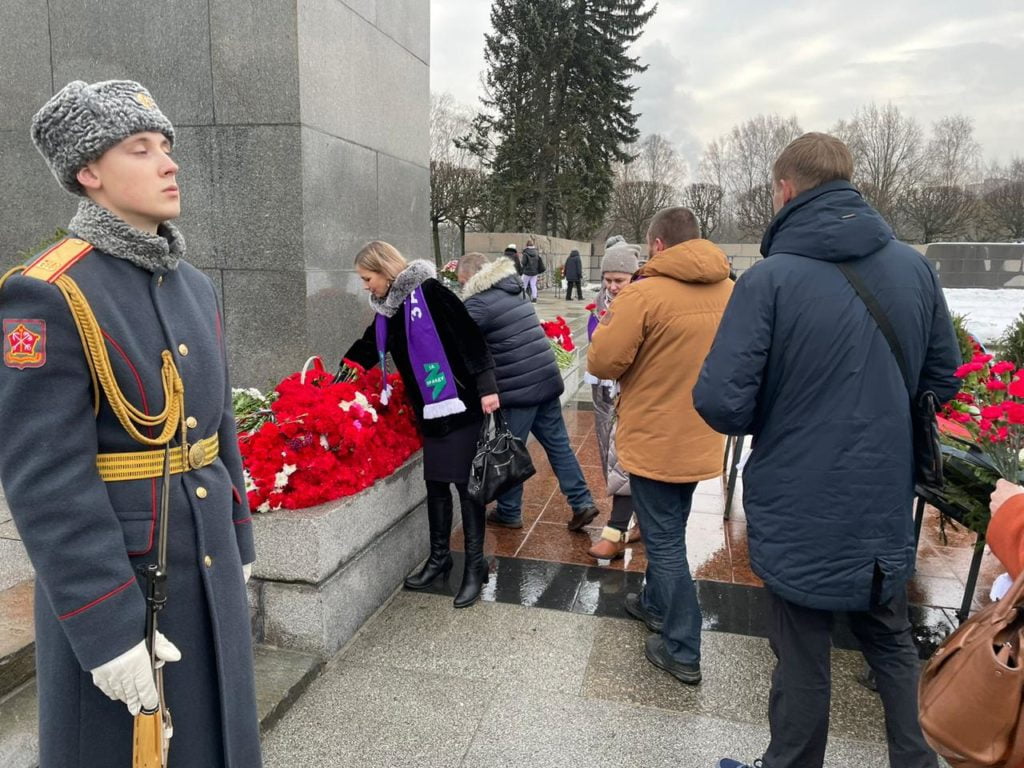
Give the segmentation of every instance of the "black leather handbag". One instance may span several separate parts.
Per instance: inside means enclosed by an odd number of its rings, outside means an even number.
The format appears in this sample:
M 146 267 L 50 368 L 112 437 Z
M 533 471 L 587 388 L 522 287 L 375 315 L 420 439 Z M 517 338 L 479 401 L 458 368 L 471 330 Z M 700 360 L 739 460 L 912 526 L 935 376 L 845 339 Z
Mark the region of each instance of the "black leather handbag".
M 503 493 L 530 478 L 536 471 L 524 442 L 511 433 L 500 410 L 485 416 L 472 465 L 468 485 L 468 495 L 481 505 L 486 505 Z
M 941 445 L 936 417 L 939 406 L 937 398 L 933 392 L 925 391 L 915 395 L 911 388 L 911 381 L 902 348 L 894 330 L 878 301 L 865 285 L 859 276 L 848 263 L 842 262 L 837 265 L 866 306 L 890 346 L 908 390 L 912 423 L 915 473 L 915 484 L 940 491 L 944 485 Z

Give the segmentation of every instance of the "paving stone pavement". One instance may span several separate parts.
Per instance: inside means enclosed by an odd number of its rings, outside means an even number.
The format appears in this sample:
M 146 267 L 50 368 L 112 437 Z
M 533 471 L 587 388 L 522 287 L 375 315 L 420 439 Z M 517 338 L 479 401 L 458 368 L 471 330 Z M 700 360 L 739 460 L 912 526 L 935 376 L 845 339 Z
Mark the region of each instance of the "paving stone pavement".
M 368 623 L 264 739 L 265 768 L 284 768 L 299 765 L 380 767 L 546 766 L 711 768 L 722 755 L 752 760 L 761 754 L 768 741 L 766 710 L 772 656 L 766 640 L 719 632 L 704 633 L 703 685 L 687 688 L 645 662 L 641 645 L 646 632 L 639 622 L 485 601 L 468 610 L 453 610 L 450 596 L 399 591 L 389 605 Z M 888 767 L 880 702 L 854 681 L 861 657 L 849 651 L 834 651 L 832 730 L 826 766 Z

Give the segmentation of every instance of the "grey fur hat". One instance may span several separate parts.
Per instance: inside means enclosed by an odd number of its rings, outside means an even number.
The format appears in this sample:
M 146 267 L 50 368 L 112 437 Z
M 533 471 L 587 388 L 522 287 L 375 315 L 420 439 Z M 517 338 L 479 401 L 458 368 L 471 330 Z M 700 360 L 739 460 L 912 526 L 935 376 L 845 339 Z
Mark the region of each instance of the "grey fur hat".
M 630 245 L 624 242 L 619 242 L 606 250 L 601 262 L 601 273 L 616 272 L 631 274 L 635 273 L 638 268 L 639 251 L 636 246 Z
M 112 80 L 90 84 L 78 80 L 69 83 L 49 100 L 34 116 L 31 131 L 33 142 L 62 186 L 72 194 L 85 195 L 76 177 L 77 172 L 87 164 L 97 159 L 111 147 L 128 137 L 138 133 L 152 131 L 164 134 L 173 145 L 174 131 L 172 124 L 160 110 L 147 90 L 137 82 L 124 80 Z

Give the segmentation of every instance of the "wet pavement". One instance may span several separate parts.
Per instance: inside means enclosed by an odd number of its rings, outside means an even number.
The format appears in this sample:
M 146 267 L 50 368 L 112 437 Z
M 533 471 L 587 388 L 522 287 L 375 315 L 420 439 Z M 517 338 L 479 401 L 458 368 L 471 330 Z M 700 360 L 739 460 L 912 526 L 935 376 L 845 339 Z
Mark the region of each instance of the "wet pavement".
M 581 532 L 571 532 L 565 527 L 572 514 L 538 443 L 530 440 L 529 449 L 538 473 L 524 485 L 523 529 L 508 529 L 488 524 L 485 541 L 485 555 L 491 559 L 492 577 L 483 599 L 596 615 L 622 616 L 621 601 L 626 592 L 639 590 L 647 561 L 642 541 L 628 547 L 624 559 L 597 561 L 587 553 L 610 515 L 610 499 L 605 496 L 592 412 L 578 404 L 570 404 L 563 411 L 570 440 L 601 514 Z M 698 585 L 705 629 L 763 637 L 766 606 L 762 582 L 751 570 L 742 500 L 742 478 L 738 482 L 731 515 L 724 519 L 725 492 L 723 478 L 699 483 L 687 527 L 687 549 L 691 572 Z M 918 553 L 917 572 L 909 587 L 923 657 L 956 625 L 956 613 L 963 599 L 976 536 L 948 522 L 943 532 L 936 509 L 926 507 Z M 986 604 L 991 583 L 1004 570 L 991 553 L 985 551 L 972 605 L 974 609 Z M 837 626 L 837 647 L 856 648 L 851 635 Z M 462 551 L 461 528 L 453 535 L 453 548 Z M 438 592 L 451 591 L 453 585 L 437 585 Z

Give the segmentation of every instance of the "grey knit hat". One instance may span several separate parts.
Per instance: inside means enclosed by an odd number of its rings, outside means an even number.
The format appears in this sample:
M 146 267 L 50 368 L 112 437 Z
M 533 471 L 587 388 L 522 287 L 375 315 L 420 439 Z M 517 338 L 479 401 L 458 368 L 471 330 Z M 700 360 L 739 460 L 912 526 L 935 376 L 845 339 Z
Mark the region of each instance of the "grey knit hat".
M 76 177 L 77 172 L 87 164 L 97 159 L 111 147 L 128 137 L 138 133 L 152 131 L 164 134 L 173 145 L 174 131 L 172 124 L 160 110 L 147 90 L 137 82 L 122 80 L 112 80 L 90 84 L 78 80 L 69 83 L 48 101 L 34 116 L 31 131 L 33 142 L 62 186 L 72 194 L 85 195 Z
M 601 273 L 616 272 L 631 274 L 635 273 L 638 268 L 639 251 L 637 247 L 623 242 L 618 242 L 606 251 L 601 262 Z
M 605 243 L 605 250 L 609 249 L 613 246 L 618 243 L 625 243 L 626 241 L 623 235 L 613 235 L 608 237 Z

